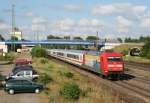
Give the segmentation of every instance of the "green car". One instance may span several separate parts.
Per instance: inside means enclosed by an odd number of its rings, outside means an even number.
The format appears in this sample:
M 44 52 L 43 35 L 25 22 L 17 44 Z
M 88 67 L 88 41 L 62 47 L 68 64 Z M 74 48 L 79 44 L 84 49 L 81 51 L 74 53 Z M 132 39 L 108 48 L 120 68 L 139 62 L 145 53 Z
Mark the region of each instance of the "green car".
M 13 94 L 17 92 L 33 92 L 38 93 L 43 89 L 43 85 L 38 84 L 27 79 L 11 79 L 7 81 L 4 87 L 4 90 L 10 94 Z

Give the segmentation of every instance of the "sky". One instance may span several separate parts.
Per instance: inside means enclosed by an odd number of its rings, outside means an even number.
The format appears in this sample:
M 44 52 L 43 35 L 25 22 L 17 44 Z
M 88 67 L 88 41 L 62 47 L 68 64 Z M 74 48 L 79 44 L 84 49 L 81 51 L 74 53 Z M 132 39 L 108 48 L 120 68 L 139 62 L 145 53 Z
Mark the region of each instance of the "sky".
M 93 35 L 95 36 L 98 31 L 99 38 L 116 38 L 120 37 L 123 38 L 128 37 L 137 38 L 141 36 L 150 36 L 150 0 L 0 0 L 0 33 L 7 39 L 11 38 L 10 37 L 11 26 L 12 20 L 12 14 L 11 10 L 13 5 L 15 5 L 15 26 L 21 30 L 23 34 L 23 38 L 28 39 L 36 40 L 38 34 L 40 40 L 46 39 L 47 35 L 51 35 L 50 34 L 58 36 L 72 36 L 70 37 L 80 36 L 84 38 L 89 35 Z

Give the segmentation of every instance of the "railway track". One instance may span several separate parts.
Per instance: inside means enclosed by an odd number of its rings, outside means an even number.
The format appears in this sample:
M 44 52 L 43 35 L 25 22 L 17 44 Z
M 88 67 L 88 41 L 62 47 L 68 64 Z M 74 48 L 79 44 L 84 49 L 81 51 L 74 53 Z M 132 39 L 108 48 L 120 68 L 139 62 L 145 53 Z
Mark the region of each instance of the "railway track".
M 132 68 L 146 71 L 150 71 L 150 65 L 149 64 L 145 64 L 139 63 L 141 64 L 130 62 L 125 62 L 125 66 L 128 68 Z
M 67 63 L 63 61 L 59 60 L 55 59 L 57 58 L 52 58 L 54 59 L 50 59 L 54 61 L 54 62 L 58 62 L 63 65 L 65 64 L 63 63 L 67 64 L 70 69 L 76 72 L 78 72 L 78 73 L 87 77 L 93 81 L 94 79 L 94 81 L 99 83 L 99 84 L 112 89 L 114 92 L 115 93 L 117 92 L 118 93 L 120 98 L 128 103 L 150 103 L 150 91 L 149 86 L 150 88 L 150 83 L 146 80 L 143 79 L 139 77 L 138 78 L 134 77 L 132 81 L 134 81 L 133 83 L 128 81 L 130 81 L 131 80 L 116 81 L 111 81 L 103 79 L 99 76 L 90 72 L 87 72 L 87 70 L 83 70 L 83 68 L 81 69 L 80 67 L 70 64 Z M 138 84 L 133 84 L 136 82 Z M 146 84 L 146 88 L 144 87 Z M 144 86 L 141 85 L 145 84 L 144 85 Z

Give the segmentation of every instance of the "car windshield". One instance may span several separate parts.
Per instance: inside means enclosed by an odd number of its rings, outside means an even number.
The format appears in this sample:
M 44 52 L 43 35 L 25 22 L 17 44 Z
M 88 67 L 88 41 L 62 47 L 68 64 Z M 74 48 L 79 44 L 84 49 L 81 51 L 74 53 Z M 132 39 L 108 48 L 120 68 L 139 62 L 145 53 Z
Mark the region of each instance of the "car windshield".
M 109 57 L 107 58 L 108 62 L 121 62 L 122 60 L 122 58 L 120 57 Z

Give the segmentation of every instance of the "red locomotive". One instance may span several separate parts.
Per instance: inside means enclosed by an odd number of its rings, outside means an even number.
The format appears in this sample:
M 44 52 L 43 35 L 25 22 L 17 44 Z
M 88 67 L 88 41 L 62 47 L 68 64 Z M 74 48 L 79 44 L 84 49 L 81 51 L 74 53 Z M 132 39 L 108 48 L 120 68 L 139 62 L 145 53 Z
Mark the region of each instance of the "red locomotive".
M 73 64 L 77 65 L 94 72 L 97 73 L 101 74 L 104 77 L 112 77 L 110 78 L 118 77 L 122 75 L 124 71 L 124 66 L 122 58 L 122 55 L 118 53 L 114 52 L 101 52 L 87 51 L 71 50 L 52 49 L 48 49 L 47 51 L 50 56 L 66 61 Z

